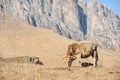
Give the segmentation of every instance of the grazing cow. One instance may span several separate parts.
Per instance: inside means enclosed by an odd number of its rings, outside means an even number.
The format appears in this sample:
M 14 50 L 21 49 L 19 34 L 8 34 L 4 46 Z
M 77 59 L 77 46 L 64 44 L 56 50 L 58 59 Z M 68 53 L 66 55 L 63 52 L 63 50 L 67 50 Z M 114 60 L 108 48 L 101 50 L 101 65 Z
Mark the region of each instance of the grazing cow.
M 82 59 L 80 58 L 86 58 L 90 56 L 92 56 L 93 59 L 94 57 L 94 67 L 98 66 L 97 65 L 98 58 L 97 45 L 95 42 L 85 41 L 87 42 L 82 42 L 81 44 L 75 43 L 70 44 L 68 47 L 67 53 L 65 57 L 64 58 L 64 59 L 68 59 L 68 67 L 71 67 L 72 62 L 78 58 Z

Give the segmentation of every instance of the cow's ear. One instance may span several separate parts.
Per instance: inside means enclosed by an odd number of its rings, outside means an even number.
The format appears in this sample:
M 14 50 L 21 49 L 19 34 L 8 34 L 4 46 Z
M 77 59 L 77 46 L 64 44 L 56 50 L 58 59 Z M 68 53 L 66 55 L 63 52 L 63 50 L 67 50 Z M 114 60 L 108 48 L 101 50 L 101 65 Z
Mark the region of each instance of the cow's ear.
M 69 48 L 68 46 L 68 51 L 71 52 L 73 51 L 71 45 Z

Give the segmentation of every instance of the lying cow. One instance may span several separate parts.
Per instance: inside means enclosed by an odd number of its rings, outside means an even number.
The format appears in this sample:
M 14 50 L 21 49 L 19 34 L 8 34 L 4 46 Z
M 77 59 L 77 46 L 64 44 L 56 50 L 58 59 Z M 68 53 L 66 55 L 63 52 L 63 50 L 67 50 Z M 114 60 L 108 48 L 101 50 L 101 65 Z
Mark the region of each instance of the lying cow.
M 98 58 L 97 45 L 97 44 L 93 42 L 88 41 L 86 42 L 82 42 L 81 44 L 75 43 L 70 44 L 68 47 L 67 53 L 65 57 L 63 58 L 68 60 L 68 67 L 71 67 L 72 62 L 77 59 L 80 58 L 81 59 L 82 58 L 86 58 L 90 56 L 92 56 L 93 59 L 94 57 L 94 67 L 98 66 L 97 65 Z

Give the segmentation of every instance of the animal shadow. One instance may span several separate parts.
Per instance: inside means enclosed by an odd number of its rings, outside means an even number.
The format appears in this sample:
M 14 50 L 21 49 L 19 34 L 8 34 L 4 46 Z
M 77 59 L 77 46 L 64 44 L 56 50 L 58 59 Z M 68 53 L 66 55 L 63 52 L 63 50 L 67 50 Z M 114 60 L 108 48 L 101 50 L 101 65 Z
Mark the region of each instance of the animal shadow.
M 84 67 L 94 66 L 93 65 L 93 64 L 88 62 L 82 62 L 81 66 Z

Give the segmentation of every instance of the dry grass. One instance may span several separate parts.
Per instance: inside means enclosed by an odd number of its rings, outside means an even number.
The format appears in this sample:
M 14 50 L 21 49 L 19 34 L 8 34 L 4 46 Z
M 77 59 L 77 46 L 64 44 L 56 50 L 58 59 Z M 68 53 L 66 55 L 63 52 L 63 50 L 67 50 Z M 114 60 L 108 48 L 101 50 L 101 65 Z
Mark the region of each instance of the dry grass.
M 12 63 L 14 62 L 10 63 L 11 62 L 7 63 L 6 63 L 0 62 L 0 80 L 120 80 L 120 69 L 118 68 L 114 69 L 102 67 L 95 67 L 97 68 L 91 67 L 74 67 L 70 68 L 64 67 L 47 67 L 39 65 L 32 64 L 26 63 Z
M 65 56 L 67 48 L 67 46 L 71 43 L 76 41 L 68 40 L 67 38 L 59 36 L 60 35 L 55 34 L 51 31 L 44 29 L 39 28 L 35 28 L 23 23 L 19 22 L 14 23 L 12 22 L 6 21 L 4 22 L 0 22 L 0 57 L 9 57 L 5 60 L 7 61 L 4 61 L 0 58 L 0 80 L 120 80 L 120 63 L 119 56 L 116 56 L 115 51 L 114 53 L 110 53 L 107 51 L 100 49 L 98 49 L 99 55 L 98 67 L 80 67 L 80 66 L 77 61 L 73 62 L 73 66 L 71 68 L 67 68 L 67 66 L 63 60 L 61 59 Z M 39 57 L 41 61 L 43 61 L 44 66 L 38 65 L 27 63 L 19 63 L 15 61 L 20 59 L 17 57 L 20 56 L 35 56 Z M 92 57 L 87 59 L 83 60 L 83 62 L 88 62 L 92 63 L 93 61 Z M 8 58 L 10 57 L 14 57 L 12 58 Z

